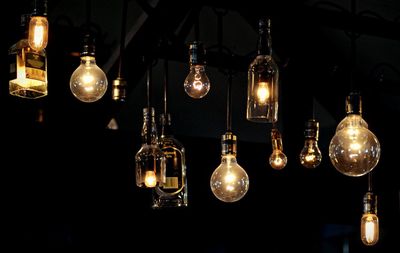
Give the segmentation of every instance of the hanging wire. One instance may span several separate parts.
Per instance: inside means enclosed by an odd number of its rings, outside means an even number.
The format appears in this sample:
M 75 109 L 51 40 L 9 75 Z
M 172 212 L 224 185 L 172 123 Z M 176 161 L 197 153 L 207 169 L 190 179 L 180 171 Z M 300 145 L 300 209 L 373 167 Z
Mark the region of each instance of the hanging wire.
M 356 40 L 358 36 L 356 35 L 355 30 L 356 7 L 356 0 L 351 0 L 350 5 L 350 12 L 352 17 L 351 30 L 349 35 L 350 39 L 351 68 L 350 73 L 350 88 L 351 92 L 355 91 L 355 72 L 357 59 L 356 50 Z
M 228 76 L 227 95 L 227 111 L 226 120 L 227 128 L 227 132 L 231 132 L 232 126 L 232 91 L 231 93 L 232 87 L 232 74 L 233 76 L 232 70 L 229 70 Z
M 121 29 L 120 40 L 120 51 L 119 58 L 118 73 L 117 78 L 121 79 L 123 70 L 122 67 L 124 59 L 125 44 L 126 36 L 126 26 L 127 14 L 128 0 L 124 0 L 123 2 L 122 13 Z
M 150 61 L 148 62 L 147 77 L 147 106 L 150 110 L 151 104 L 151 85 L 152 79 L 151 81 L 152 73 L 152 62 Z
M 372 192 L 372 172 L 369 172 L 368 175 L 368 192 Z
M 168 73 L 168 62 L 167 55 L 164 60 L 164 81 L 163 86 L 164 92 L 163 96 L 164 108 L 164 115 L 166 116 L 168 111 L 167 108 L 167 98 L 168 82 L 169 78 Z
M 195 20 L 194 27 L 194 31 L 195 41 L 199 41 L 200 33 L 200 23 L 199 25 L 200 20 L 198 19 L 200 19 L 199 15 L 200 17 L 200 12 L 198 12 L 194 15 L 196 15 Z
M 90 29 L 91 21 L 91 17 L 92 13 L 91 8 L 91 0 L 86 0 L 85 5 L 86 3 L 86 33 L 89 33 Z

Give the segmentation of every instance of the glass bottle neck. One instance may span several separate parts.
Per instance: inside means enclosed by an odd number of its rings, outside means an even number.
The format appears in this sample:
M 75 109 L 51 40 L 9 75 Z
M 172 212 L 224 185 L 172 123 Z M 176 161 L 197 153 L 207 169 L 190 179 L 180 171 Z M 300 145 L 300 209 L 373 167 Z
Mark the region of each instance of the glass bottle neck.
M 143 144 L 152 145 L 157 145 L 158 143 L 157 130 L 154 116 L 144 115 L 144 122 L 142 130 L 142 142 Z
M 264 26 L 259 28 L 259 36 L 257 50 L 258 55 L 272 55 L 272 40 L 271 38 L 270 29 Z

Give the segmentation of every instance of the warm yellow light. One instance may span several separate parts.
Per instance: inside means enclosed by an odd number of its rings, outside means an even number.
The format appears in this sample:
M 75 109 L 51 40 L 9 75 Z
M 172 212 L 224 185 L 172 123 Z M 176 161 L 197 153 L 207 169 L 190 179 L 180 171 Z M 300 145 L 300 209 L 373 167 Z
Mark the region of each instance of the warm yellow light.
M 43 50 L 47 45 L 48 41 L 48 22 L 47 17 L 41 16 L 33 16 L 30 21 L 29 25 L 29 29 L 28 42 L 31 48 L 37 51 Z
M 157 183 L 156 176 L 155 172 L 153 171 L 146 171 L 145 176 L 145 186 L 148 187 L 155 187 Z
M 287 162 L 287 158 L 286 156 L 281 150 L 277 149 L 275 150 L 274 150 L 269 159 L 269 162 L 272 168 L 277 170 L 281 170 L 282 169 L 286 166 Z
M 224 179 L 225 183 L 228 183 L 229 184 L 235 181 L 236 179 L 236 177 L 233 173 L 229 172 L 228 172 L 225 177 Z
M 364 244 L 368 246 L 370 246 L 374 245 L 378 242 L 379 238 L 379 221 L 377 215 L 372 213 L 367 213 L 362 216 L 361 221 L 361 239 Z
M 259 82 L 257 90 L 257 96 L 258 102 L 264 104 L 268 99 L 270 95 L 269 89 L 268 87 L 268 83 L 266 82 Z
M 308 154 L 305 156 L 305 160 L 308 162 L 311 162 L 315 160 L 316 158 L 317 157 L 313 154 Z

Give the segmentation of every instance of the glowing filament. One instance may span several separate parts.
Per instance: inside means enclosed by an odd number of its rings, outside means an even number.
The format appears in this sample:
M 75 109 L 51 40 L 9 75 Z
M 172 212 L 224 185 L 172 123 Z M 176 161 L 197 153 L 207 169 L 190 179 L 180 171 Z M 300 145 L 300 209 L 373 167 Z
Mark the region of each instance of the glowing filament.
M 153 171 L 146 171 L 145 178 L 145 186 L 148 187 L 155 187 L 157 182 L 155 172 Z
M 269 97 L 270 96 L 268 87 L 268 83 L 264 82 L 260 82 L 257 89 L 257 98 L 259 103 L 266 103 L 266 102 Z

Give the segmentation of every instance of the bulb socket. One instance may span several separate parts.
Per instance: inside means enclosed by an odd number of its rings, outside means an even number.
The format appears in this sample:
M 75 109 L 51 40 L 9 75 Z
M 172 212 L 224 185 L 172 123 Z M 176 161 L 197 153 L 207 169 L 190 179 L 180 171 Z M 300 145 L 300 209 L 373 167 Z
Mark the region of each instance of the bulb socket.
M 260 19 L 259 20 L 259 24 L 258 22 L 259 28 L 259 34 L 265 34 L 263 33 L 268 32 L 269 34 L 271 27 L 271 20 L 268 18 L 262 18 Z
M 82 42 L 82 47 L 81 56 L 95 56 L 95 38 L 89 34 L 85 34 L 83 37 Z
M 155 111 L 154 107 L 147 107 L 143 108 L 143 116 L 146 117 L 154 117 L 155 115 Z
M 311 138 L 317 140 L 318 140 L 319 136 L 319 122 L 314 119 L 309 119 L 305 124 L 305 130 L 304 132 L 305 138 Z
M 231 154 L 236 155 L 237 153 L 237 137 L 231 132 L 227 132 L 221 137 L 222 155 Z
M 191 66 L 194 65 L 205 65 L 206 63 L 205 57 L 206 53 L 203 43 L 202 43 L 198 41 L 194 41 L 194 42 L 189 43 L 189 62 Z
M 283 151 L 283 147 L 282 138 L 281 134 L 278 129 L 274 128 L 271 131 L 271 138 L 272 150 L 278 150 Z
M 351 92 L 348 97 L 347 95 L 346 102 L 346 113 L 349 114 L 356 114 L 361 115 L 362 113 L 362 101 L 361 96 L 359 92 Z
M 364 195 L 363 200 L 364 214 L 377 214 L 377 195 L 376 195 L 372 192 L 368 192 Z
M 32 16 L 42 16 L 46 17 L 47 16 L 48 6 L 47 8 L 48 2 L 47 0 L 34 0 L 33 3 L 33 9 Z
M 127 82 L 125 79 L 118 77 L 117 79 L 113 80 L 112 87 L 112 99 L 115 101 L 121 102 L 125 102 L 126 100 L 127 86 Z

